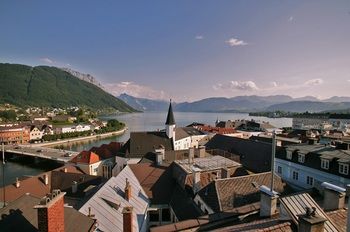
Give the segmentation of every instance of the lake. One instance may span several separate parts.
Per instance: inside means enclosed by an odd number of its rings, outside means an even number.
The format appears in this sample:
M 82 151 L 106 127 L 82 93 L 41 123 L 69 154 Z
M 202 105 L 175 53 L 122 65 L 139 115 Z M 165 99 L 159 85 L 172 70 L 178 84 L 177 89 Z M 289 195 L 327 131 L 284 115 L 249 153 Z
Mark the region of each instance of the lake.
M 66 148 L 77 151 L 87 150 L 94 146 L 97 146 L 114 141 L 121 142 L 126 142 L 130 136 L 130 132 L 141 131 L 150 131 L 161 130 L 165 128 L 165 123 L 167 112 L 146 112 L 144 113 L 136 113 L 126 114 L 110 115 L 101 117 L 102 120 L 115 119 L 126 123 L 128 130 L 123 135 L 97 140 L 76 143 L 66 146 Z M 174 115 L 176 126 L 181 127 L 187 126 L 193 122 L 206 123 L 204 124 L 214 125 L 217 119 L 225 121 L 227 120 L 246 119 L 253 119 L 257 121 L 267 121 L 277 127 L 292 127 L 292 118 L 278 118 L 256 117 L 252 117 L 245 113 L 209 113 L 187 112 L 174 112 Z

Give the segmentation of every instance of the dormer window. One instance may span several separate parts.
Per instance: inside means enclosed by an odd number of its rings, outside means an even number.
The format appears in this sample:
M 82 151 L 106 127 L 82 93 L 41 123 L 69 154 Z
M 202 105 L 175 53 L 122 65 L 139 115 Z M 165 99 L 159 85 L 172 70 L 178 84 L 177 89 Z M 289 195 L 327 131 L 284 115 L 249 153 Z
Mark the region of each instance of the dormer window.
M 321 159 L 321 168 L 324 169 L 328 170 L 329 168 L 329 160 L 325 159 Z
M 298 162 L 300 163 L 304 163 L 305 161 L 305 154 L 298 154 Z
M 349 171 L 349 164 L 341 163 L 339 163 L 339 173 L 341 174 L 348 175 Z
M 290 160 L 292 159 L 292 151 L 288 150 L 286 152 L 286 158 Z

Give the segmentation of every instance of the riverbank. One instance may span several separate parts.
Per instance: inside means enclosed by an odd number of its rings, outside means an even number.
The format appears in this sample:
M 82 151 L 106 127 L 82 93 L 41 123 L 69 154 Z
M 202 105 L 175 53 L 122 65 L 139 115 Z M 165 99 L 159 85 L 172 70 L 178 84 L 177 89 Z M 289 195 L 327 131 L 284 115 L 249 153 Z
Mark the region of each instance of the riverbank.
M 124 134 L 128 129 L 128 127 L 126 127 L 122 129 L 121 130 L 109 132 L 101 134 L 94 135 L 67 139 L 55 141 L 46 142 L 34 144 L 29 145 L 32 147 L 47 147 L 60 145 L 69 144 L 69 143 L 85 141 L 100 139 L 109 137 L 114 136 L 116 136 Z

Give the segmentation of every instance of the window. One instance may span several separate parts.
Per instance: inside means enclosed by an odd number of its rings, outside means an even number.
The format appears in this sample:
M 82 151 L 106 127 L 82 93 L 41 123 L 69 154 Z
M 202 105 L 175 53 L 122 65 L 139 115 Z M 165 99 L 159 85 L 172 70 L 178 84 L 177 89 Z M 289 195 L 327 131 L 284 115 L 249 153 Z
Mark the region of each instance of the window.
M 324 169 L 328 170 L 329 168 L 329 160 L 325 159 L 321 159 L 321 168 Z
M 287 150 L 286 153 L 286 158 L 291 160 L 292 158 L 292 151 Z
M 306 181 L 308 185 L 313 186 L 314 180 L 314 178 L 309 176 L 307 176 L 307 181 Z
M 303 163 L 305 162 L 305 154 L 298 154 L 298 162 Z
M 168 208 L 163 208 L 162 211 L 162 221 L 170 221 L 171 219 L 170 209 Z
M 339 163 L 339 173 L 342 174 L 347 175 L 349 172 L 349 165 L 344 163 Z
M 159 222 L 159 211 L 157 210 L 151 210 L 153 211 L 149 211 L 149 218 L 150 222 Z
M 294 171 L 293 170 L 292 175 L 293 180 L 298 180 L 298 172 Z
M 282 167 L 281 166 L 277 166 L 277 173 L 282 174 Z

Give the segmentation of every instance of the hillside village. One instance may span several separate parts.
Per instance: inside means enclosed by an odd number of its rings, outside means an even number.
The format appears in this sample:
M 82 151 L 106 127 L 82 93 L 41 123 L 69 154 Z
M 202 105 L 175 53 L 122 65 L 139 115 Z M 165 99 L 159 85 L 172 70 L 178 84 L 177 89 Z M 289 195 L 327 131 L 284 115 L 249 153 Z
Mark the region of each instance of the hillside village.
M 223 121 L 217 120 L 213 126 L 195 122 L 185 127 L 177 127 L 171 102 L 163 130 L 155 131 L 131 132 L 129 140 L 124 143 L 113 142 L 81 152 L 75 156 L 64 166 L 33 177 L 19 178 L 12 184 L 0 189 L 0 199 L 7 204 L 0 211 L 1 216 L 0 225 L 1 231 L 54 231 L 58 228 L 64 231 L 255 231 L 347 231 L 347 205 L 350 180 L 349 166 L 350 162 L 350 154 L 347 129 L 350 119 L 314 121 L 310 122 L 305 119 L 301 126 L 300 119 L 295 120 L 292 128 L 277 128 L 268 123 L 249 120 Z M 330 126 L 318 128 L 326 124 Z

